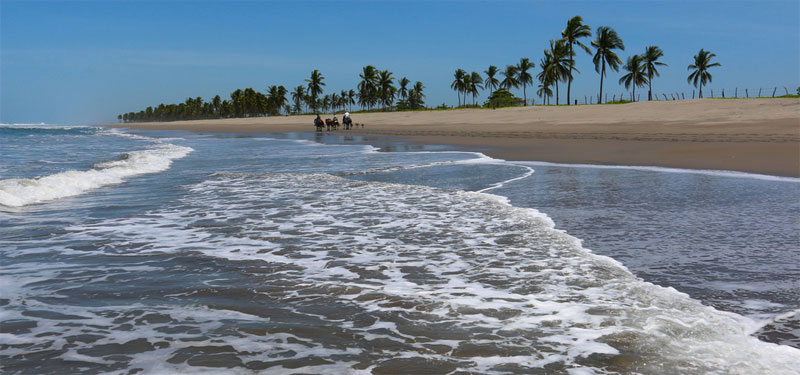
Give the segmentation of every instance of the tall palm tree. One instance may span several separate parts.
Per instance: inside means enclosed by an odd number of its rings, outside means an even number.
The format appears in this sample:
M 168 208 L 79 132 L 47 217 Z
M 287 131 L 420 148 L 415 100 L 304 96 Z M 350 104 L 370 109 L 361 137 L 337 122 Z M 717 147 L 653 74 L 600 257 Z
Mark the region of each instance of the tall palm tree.
M 476 98 L 478 95 L 480 89 L 483 89 L 482 78 L 478 72 L 472 72 L 470 76 L 470 86 L 468 91 L 472 94 L 473 98 L 473 105 L 477 104 L 476 103 Z
M 518 88 L 520 84 L 517 78 L 517 67 L 513 65 L 507 65 L 506 69 L 501 73 L 505 78 L 501 81 L 500 86 L 502 88 L 506 88 L 508 91 L 512 88 Z
M 383 70 L 379 72 L 377 88 L 378 90 L 378 98 L 384 106 L 384 110 L 392 105 L 396 91 L 396 89 L 393 84 L 394 78 L 391 72 L 387 70 Z
M 540 65 L 541 71 L 537 74 L 537 78 L 540 82 L 539 89 L 537 93 L 541 98 L 544 93 L 543 99 L 549 104 L 549 99 L 552 95 L 552 91 L 549 87 L 554 83 L 555 79 L 553 76 L 552 61 L 552 55 L 549 51 L 545 50 L 545 55 L 540 61 Z
M 323 98 L 322 103 L 322 107 L 325 112 L 332 108 L 332 98 L 330 94 L 326 94 Z
M 311 106 L 314 112 L 316 112 L 317 106 L 317 99 L 319 95 L 323 92 L 322 86 L 326 86 L 323 81 L 324 77 L 322 75 L 319 71 L 315 69 L 311 74 L 310 79 L 303 80 L 308 83 L 308 93 L 310 100 Z
M 422 82 L 418 81 L 414 84 L 413 89 L 420 97 L 420 98 L 424 98 L 425 96 L 423 93 L 423 91 L 425 87 Z
M 572 70 L 578 71 L 571 65 L 573 61 L 569 55 L 569 48 L 564 40 L 550 40 L 550 49 L 544 51 L 546 58 L 545 57 L 546 66 L 542 68 L 547 70 L 547 80 L 550 84 L 555 86 L 556 105 L 559 105 L 560 98 L 558 81 L 566 81 L 570 78 Z
M 454 76 L 454 81 L 452 82 L 450 87 L 457 92 L 458 100 L 458 106 L 461 107 L 461 97 L 460 95 L 463 90 L 464 86 L 465 78 L 467 74 L 464 70 L 459 68 L 455 71 Z
M 400 95 L 401 99 L 405 100 L 406 99 L 408 94 L 408 90 L 407 87 L 410 82 L 406 77 L 402 77 L 398 82 L 399 86 L 398 93 Z
M 373 65 L 368 65 L 362 68 L 362 73 L 358 75 L 362 79 L 359 83 L 357 87 L 359 91 L 359 101 L 362 106 L 366 105 L 369 111 L 372 105 L 376 102 L 377 98 L 376 87 L 378 75 L 378 71 Z
M 267 102 L 267 112 L 272 115 L 279 114 L 280 111 L 287 102 L 286 96 L 287 90 L 282 86 L 272 85 L 268 87 Z
M 643 58 L 639 55 L 634 55 L 627 58 L 626 64 L 622 68 L 628 72 L 619 79 L 619 83 L 624 85 L 627 88 L 633 86 L 632 91 L 632 101 L 635 101 L 635 87 L 642 87 L 649 82 L 645 71 L 646 67 L 643 63 Z
M 344 110 L 347 106 L 348 102 L 348 94 L 347 90 L 341 90 L 339 96 L 340 94 L 340 98 L 339 107 L 342 107 Z
M 517 78 L 519 82 L 523 87 L 523 93 L 525 105 L 527 105 L 526 86 L 533 83 L 533 76 L 527 71 L 534 68 L 536 65 L 531 63 L 528 58 L 521 58 L 520 62 L 517 66 L 518 73 Z
M 339 96 L 337 93 L 334 93 L 330 94 L 330 101 L 329 99 L 331 109 L 335 112 L 336 112 L 339 105 Z
M 349 105 L 351 111 L 352 109 L 352 105 L 356 104 L 355 97 L 356 99 L 356 94 L 355 90 L 351 89 L 347 92 L 347 102 Z
M 302 104 L 305 99 L 305 89 L 301 84 L 293 90 L 291 94 L 294 105 L 294 111 L 298 113 L 302 112 Z
M 569 53 L 571 64 L 568 82 L 567 103 L 569 106 L 570 102 L 571 84 L 573 80 L 572 70 L 575 64 L 574 59 L 575 54 L 574 47 L 576 45 L 582 48 L 586 53 L 592 55 L 589 48 L 578 40 L 587 37 L 591 37 L 591 29 L 589 26 L 582 23 L 582 18 L 576 15 L 576 16 L 568 20 L 566 28 L 561 33 L 563 39 L 569 47 Z
M 598 103 L 602 103 L 602 97 L 603 79 L 606 74 L 606 66 L 615 71 L 619 71 L 620 58 L 615 54 L 614 49 L 624 50 L 624 44 L 621 38 L 620 39 L 615 30 L 606 26 L 600 26 L 596 31 L 596 39 L 590 43 L 596 50 L 593 60 L 596 71 L 601 74 L 600 89 L 600 95 L 598 98 Z
M 466 73 L 463 78 L 462 82 L 461 91 L 462 91 L 463 105 L 466 106 L 467 104 L 467 95 L 470 91 L 471 93 L 472 81 L 472 75 L 468 73 Z
M 491 95 L 500 84 L 499 80 L 496 79 L 495 76 L 499 71 L 497 67 L 491 64 L 488 69 L 483 72 L 488 76 L 484 82 L 484 87 L 489 90 Z
M 656 61 L 664 55 L 663 51 L 657 46 L 647 46 L 645 52 L 641 55 L 645 68 L 649 86 L 648 93 L 648 100 L 652 100 L 652 81 L 654 76 L 661 76 L 657 70 L 656 66 L 667 66 L 667 64 L 662 62 Z
M 687 82 L 692 83 L 696 88 L 699 82 L 699 97 L 702 98 L 702 87 L 712 81 L 712 77 L 708 70 L 709 68 L 722 65 L 719 63 L 711 63 L 711 59 L 717 55 L 701 49 L 698 54 L 694 56 L 695 62 L 687 67 L 687 70 L 695 70 L 687 77 Z
M 423 92 L 424 88 L 425 88 L 422 82 L 417 81 L 411 90 L 409 90 L 408 99 L 408 104 L 410 108 L 415 109 L 420 108 L 424 106 L 424 100 L 425 96 Z

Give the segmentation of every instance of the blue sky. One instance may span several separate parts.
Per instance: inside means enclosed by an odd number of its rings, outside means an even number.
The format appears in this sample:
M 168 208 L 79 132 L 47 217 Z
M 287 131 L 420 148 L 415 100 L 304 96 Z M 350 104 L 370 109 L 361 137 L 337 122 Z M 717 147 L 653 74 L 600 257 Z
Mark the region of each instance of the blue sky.
M 342 2 L 264 1 L 257 2 L 175 1 L 171 2 L 65 1 L 1 1 L 0 6 L 0 123 L 98 123 L 115 121 L 117 114 L 163 103 L 176 103 L 197 95 L 208 99 L 219 93 L 224 99 L 236 88 L 252 87 L 263 92 L 273 83 L 290 89 L 303 83 L 313 69 L 319 69 L 325 77 L 326 93 L 355 88 L 361 68 L 368 64 L 394 72 L 395 77 L 424 82 L 427 105 L 456 104 L 456 94 L 449 87 L 455 68 L 482 73 L 490 64 L 501 68 L 526 56 L 538 64 L 551 39 L 557 39 L 569 18 L 579 14 L 590 27 L 609 26 L 617 30 L 627 49 L 618 53 L 622 58 L 643 52 L 647 45 L 657 45 L 665 51 L 663 74 L 653 82 L 655 92 L 691 92 L 686 67 L 701 48 L 712 51 L 723 66 L 712 70 L 714 90 L 751 89 L 788 86 L 793 92 L 800 83 L 800 3 L 796 1 L 586 1 L 580 2 L 512 1 L 346 1 Z M 576 56 L 578 73 L 573 84 L 573 99 L 598 93 L 600 79 L 587 53 Z M 604 91 L 617 94 L 628 91 L 616 83 L 623 73 L 609 72 Z M 536 90 L 528 87 L 528 98 Z M 561 90 L 562 103 L 567 90 Z

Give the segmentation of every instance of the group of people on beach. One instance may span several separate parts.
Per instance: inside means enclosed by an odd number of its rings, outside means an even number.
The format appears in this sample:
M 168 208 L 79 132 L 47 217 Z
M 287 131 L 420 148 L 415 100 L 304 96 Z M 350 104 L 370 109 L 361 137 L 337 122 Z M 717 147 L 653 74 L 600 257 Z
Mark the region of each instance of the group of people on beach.
M 339 125 L 340 125 L 335 112 L 333 115 L 333 119 L 327 118 L 323 121 L 318 113 L 314 121 L 314 124 L 317 132 L 321 132 L 323 128 L 327 127 L 327 131 L 338 130 Z M 353 126 L 352 117 L 351 119 L 350 113 L 346 111 L 343 115 L 342 124 L 344 126 L 344 130 L 350 130 Z M 363 127 L 363 124 L 360 125 Z

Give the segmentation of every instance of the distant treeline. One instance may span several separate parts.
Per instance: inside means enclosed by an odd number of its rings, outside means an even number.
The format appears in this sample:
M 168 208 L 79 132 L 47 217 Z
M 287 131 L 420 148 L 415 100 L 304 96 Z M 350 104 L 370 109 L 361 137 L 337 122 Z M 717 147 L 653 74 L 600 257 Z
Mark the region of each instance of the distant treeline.
M 230 99 L 223 100 L 218 94 L 210 101 L 205 101 L 200 97 L 187 99 L 181 104 L 161 104 L 135 112 L 130 112 L 118 115 L 118 120 L 125 122 L 144 122 L 253 117 L 274 116 L 285 114 L 316 113 L 320 111 L 339 111 L 358 103 L 361 107 L 371 110 L 380 106 L 380 110 L 398 110 L 421 109 L 425 107 L 423 91 L 425 87 L 419 80 L 412 87 L 410 80 L 404 77 L 398 80 L 395 88 L 395 79 L 392 72 L 377 69 L 370 65 L 363 67 L 357 90 L 350 89 L 322 96 L 324 83 L 324 78 L 318 70 L 313 71 L 309 79 L 304 80 L 306 84 L 297 86 L 290 94 L 284 86 L 269 86 L 266 94 L 257 91 L 252 88 L 238 89 L 230 94 Z M 291 93 L 291 102 L 287 98 Z

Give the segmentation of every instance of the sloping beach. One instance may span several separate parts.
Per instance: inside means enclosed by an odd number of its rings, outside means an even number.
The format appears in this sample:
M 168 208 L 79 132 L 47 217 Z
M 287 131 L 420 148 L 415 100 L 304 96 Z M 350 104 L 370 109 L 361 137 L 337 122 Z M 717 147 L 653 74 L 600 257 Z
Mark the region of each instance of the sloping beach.
M 510 160 L 542 161 L 564 163 L 658 166 L 697 169 L 731 170 L 782 176 L 800 177 L 800 98 L 779 98 L 775 99 L 708 99 L 648 102 L 610 105 L 589 105 L 550 107 L 539 106 L 496 109 L 465 109 L 457 110 L 353 114 L 354 122 L 366 124 L 350 132 L 361 134 L 396 136 L 415 143 L 452 145 L 483 152 L 490 156 Z M 166 122 L 111 124 L 107 126 L 143 129 L 184 130 L 235 132 L 274 132 L 313 131 L 313 116 L 268 117 Z

